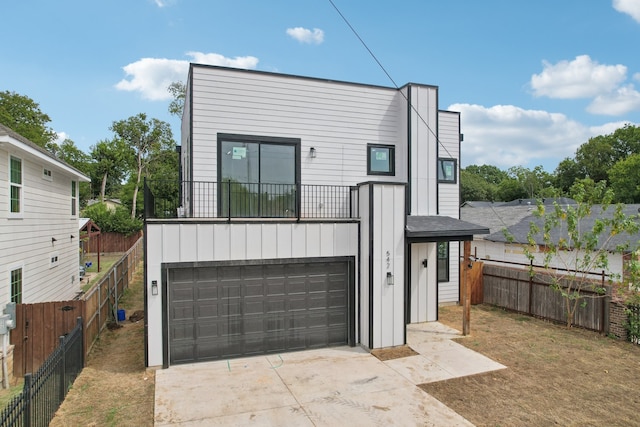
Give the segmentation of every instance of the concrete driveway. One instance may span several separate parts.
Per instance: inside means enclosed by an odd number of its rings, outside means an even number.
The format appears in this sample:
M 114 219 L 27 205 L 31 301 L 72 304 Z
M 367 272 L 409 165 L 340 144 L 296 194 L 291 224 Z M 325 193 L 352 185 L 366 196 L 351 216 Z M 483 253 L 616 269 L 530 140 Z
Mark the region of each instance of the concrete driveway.
M 408 326 L 408 343 L 419 355 L 382 362 L 361 348 L 339 347 L 282 354 L 175 366 L 156 372 L 155 426 L 236 426 L 244 425 L 267 426 L 333 426 L 340 425 L 361 426 L 471 426 L 468 421 L 416 386 L 418 384 L 480 373 L 505 367 L 450 340 L 460 333 L 435 322 Z

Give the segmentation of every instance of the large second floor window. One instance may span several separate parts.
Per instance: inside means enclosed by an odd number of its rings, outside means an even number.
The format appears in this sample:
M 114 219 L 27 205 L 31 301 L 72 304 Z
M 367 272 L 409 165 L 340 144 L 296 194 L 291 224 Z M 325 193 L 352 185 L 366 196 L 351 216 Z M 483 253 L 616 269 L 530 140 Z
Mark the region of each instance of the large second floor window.
M 218 134 L 218 173 L 220 185 L 218 207 L 221 216 L 244 217 L 295 217 L 298 197 L 296 184 L 299 183 L 300 171 L 299 163 L 300 139 Z
M 22 213 L 23 188 L 22 165 L 21 159 L 10 155 L 10 187 L 9 191 L 10 195 L 10 208 L 9 213 L 18 214 Z

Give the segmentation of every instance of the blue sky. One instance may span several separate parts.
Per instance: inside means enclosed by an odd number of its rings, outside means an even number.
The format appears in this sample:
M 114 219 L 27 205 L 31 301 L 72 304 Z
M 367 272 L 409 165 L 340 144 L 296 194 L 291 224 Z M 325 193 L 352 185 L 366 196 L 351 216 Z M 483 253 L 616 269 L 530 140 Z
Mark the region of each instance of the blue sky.
M 531 168 L 540 164 L 550 171 L 590 137 L 610 133 L 626 123 L 640 124 L 640 0 L 538 0 L 534 1 L 480 0 L 333 0 L 399 87 L 411 81 L 439 86 L 440 108 L 462 112 L 462 164 L 492 164 L 503 169 L 520 165 Z M 71 138 L 84 152 L 101 139 L 111 138 L 110 124 L 141 112 L 170 123 L 178 139 L 179 120 L 166 112 L 170 99 L 166 87 L 171 81 L 185 80 L 189 61 L 386 86 L 394 86 L 327 0 L 33 0 L 4 2 L 0 6 L 4 35 L 0 50 L 0 91 L 8 90 L 31 97 L 52 120 L 50 126 L 63 138 Z

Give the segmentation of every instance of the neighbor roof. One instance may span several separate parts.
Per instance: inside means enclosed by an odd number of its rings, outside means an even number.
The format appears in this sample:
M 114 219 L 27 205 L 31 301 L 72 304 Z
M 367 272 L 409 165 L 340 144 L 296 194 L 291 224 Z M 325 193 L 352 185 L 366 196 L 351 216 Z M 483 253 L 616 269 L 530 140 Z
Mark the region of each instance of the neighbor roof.
M 82 181 L 89 182 L 90 178 L 80 171 L 55 156 L 47 150 L 41 147 L 4 125 L 0 124 L 0 142 L 6 142 L 21 150 L 31 154 L 39 158 L 48 163 L 55 165 L 78 178 Z
M 513 242 L 524 243 L 528 241 L 528 236 L 531 222 L 535 222 L 541 229 L 543 225 L 543 218 L 535 216 L 532 214 L 524 217 L 518 222 L 507 227 L 508 232 L 513 238 Z M 610 206 L 605 210 L 599 205 L 594 205 L 591 211 L 591 215 L 582 219 L 580 223 L 580 227 L 581 231 L 585 232 L 592 229 L 597 218 L 612 218 L 616 210 L 616 206 Z M 638 243 L 640 238 L 640 234 L 635 234 L 631 236 L 626 233 L 622 233 L 611 238 L 605 248 L 612 250 L 620 245 L 629 245 L 634 248 Z M 636 204 L 623 205 L 623 213 L 627 216 L 636 216 L 637 221 L 640 210 L 640 205 Z M 497 242 L 509 242 L 502 229 L 484 237 L 487 240 Z M 555 228 L 552 232 L 552 239 L 557 242 L 561 236 L 563 238 L 564 230 Z M 542 233 L 538 233 L 534 236 L 536 244 L 544 244 Z M 597 246 L 601 249 L 605 243 L 604 236 Z

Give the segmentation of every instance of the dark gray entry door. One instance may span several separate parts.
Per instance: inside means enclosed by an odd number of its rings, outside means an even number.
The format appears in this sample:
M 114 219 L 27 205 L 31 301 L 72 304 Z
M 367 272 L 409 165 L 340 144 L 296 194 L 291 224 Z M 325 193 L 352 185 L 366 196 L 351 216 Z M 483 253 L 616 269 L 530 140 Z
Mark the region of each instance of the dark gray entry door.
M 272 264 L 177 268 L 170 269 L 167 275 L 169 356 L 170 364 L 187 363 L 269 353 L 273 353 L 348 344 L 348 315 L 349 263 L 344 261 Z

